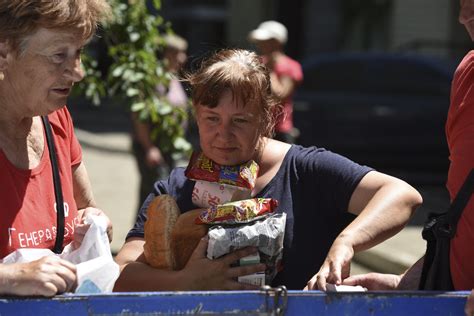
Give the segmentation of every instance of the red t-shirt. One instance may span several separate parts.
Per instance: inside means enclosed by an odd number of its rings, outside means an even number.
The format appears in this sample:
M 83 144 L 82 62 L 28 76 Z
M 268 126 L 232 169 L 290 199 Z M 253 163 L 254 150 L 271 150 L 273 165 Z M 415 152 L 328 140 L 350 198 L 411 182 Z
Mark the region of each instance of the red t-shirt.
M 289 77 L 295 81 L 298 85 L 303 79 L 303 74 L 301 66 L 298 62 L 294 60 L 287 56 L 282 56 L 274 66 L 274 71 L 278 78 L 285 76 Z M 275 127 L 275 131 L 280 132 L 286 133 L 291 131 L 293 127 L 293 106 L 292 95 L 283 100 L 283 112 L 278 121 Z
M 45 139 L 44 151 L 40 163 L 36 168 L 29 170 L 18 169 L 7 158 L 0 148 L 0 208 L 1 212 L 0 229 L 0 259 L 19 248 L 53 248 L 56 235 L 56 223 L 55 200 L 51 163 L 49 156 L 49 150 Z M 73 240 L 74 224 L 77 220 L 77 208 L 73 193 L 73 186 L 72 167 L 78 165 L 82 159 L 82 151 L 73 131 L 73 124 L 68 111 L 65 107 L 49 115 L 49 118 L 55 141 L 65 208 L 65 233 L 64 246 Z
M 450 194 L 451 200 L 453 200 L 463 183 L 471 169 L 474 168 L 474 86 L 474 51 L 470 51 L 463 59 L 455 73 L 451 91 L 451 102 L 446 125 L 446 133 L 448 145 L 450 153 L 450 165 L 448 174 L 447 187 Z M 450 263 L 452 278 L 456 290 L 469 290 L 474 288 L 474 263 L 471 261 L 474 256 L 474 199 L 472 195 L 458 223 L 456 235 L 451 242 Z

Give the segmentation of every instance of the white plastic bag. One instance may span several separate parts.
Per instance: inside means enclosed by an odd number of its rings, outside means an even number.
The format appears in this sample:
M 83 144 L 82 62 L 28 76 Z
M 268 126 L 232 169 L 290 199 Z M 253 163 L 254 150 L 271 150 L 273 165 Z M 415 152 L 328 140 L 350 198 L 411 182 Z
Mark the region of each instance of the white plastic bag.
M 107 227 L 107 223 L 104 217 L 93 215 L 88 215 L 85 219 L 85 223 L 90 225 L 79 248 L 73 250 L 71 244 L 67 245 L 61 254 L 57 255 L 48 249 L 37 249 L 27 248 L 19 249 L 5 257 L 3 260 L 3 264 L 31 262 L 45 256 L 58 256 L 75 264 L 77 269 L 78 285 L 74 293 L 107 293 L 112 291 L 115 282 L 119 275 L 119 267 L 114 261 L 110 251 L 110 247 L 106 231 Z

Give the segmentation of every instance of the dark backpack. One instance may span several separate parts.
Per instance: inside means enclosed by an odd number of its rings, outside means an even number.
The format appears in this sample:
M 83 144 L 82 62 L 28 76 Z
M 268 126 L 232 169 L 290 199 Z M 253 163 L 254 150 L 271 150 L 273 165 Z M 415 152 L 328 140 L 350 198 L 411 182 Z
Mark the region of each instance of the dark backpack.
M 422 236 L 427 242 L 427 247 L 425 255 L 419 287 L 420 290 L 431 290 L 450 291 L 454 290 L 450 269 L 450 245 L 451 239 L 456 235 L 457 224 L 460 217 L 473 192 L 474 186 L 474 169 L 472 169 L 458 193 L 447 211 L 443 213 L 431 213 L 422 231 Z

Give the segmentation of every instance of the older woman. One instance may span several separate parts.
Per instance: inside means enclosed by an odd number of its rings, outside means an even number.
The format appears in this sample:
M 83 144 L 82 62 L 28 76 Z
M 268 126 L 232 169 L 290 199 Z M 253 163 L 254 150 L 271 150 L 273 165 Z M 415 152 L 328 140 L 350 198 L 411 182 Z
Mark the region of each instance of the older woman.
M 259 164 L 260 170 L 252 196 L 276 198 L 279 202 L 278 212 L 285 212 L 287 216 L 283 257 L 284 267 L 272 283 L 276 285 L 284 284 L 291 289 L 325 289 L 327 282 L 339 284 L 348 276 L 350 263 L 354 253 L 371 247 L 393 235 L 404 226 L 418 205 L 422 202 L 420 194 L 405 182 L 357 164 L 345 158 L 321 148 L 306 148 L 270 139 L 277 103 L 272 100 L 269 75 L 256 54 L 243 50 L 223 50 L 209 58 L 198 71 L 188 78 L 193 90 L 193 98 L 202 151 L 209 158 L 221 165 L 238 165 L 253 159 Z M 242 249 L 215 260 L 205 258 L 206 240 L 201 240 L 184 269 L 180 271 L 164 271 L 152 268 L 143 260 L 144 228 L 147 207 L 155 195 L 168 194 L 174 196 L 182 212 L 197 208 L 191 201 L 194 181 L 187 179 L 182 168 L 175 168 L 167 181 L 157 181 L 152 193 L 145 202 L 134 228 L 129 232 L 127 240 L 117 257 L 117 261 L 122 265 L 122 272 L 116 284 L 116 290 L 254 289 L 251 285 L 235 282 L 236 277 L 264 270 L 261 264 L 234 268 L 230 263 L 256 250 Z
M 72 121 L 65 104 L 73 85 L 83 78 L 80 56 L 83 47 L 95 31 L 98 21 L 111 11 L 105 0 L 49 1 L 25 0 L 10 0 L 0 2 L 0 192 L 1 196 L 0 253 L 1 258 L 19 248 L 53 248 L 56 237 L 56 202 L 50 157 L 41 116 L 48 116 L 55 144 L 64 204 L 64 245 L 74 240 L 80 242 L 88 226 L 82 222 L 87 213 L 106 215 L 96 208 L 87 173 L 83 163 L 80 145 L 74 135 Z M 45 257 L 31 263 L 11 264 L 0 264 L 0 294 L 17 295 L 39 295 L 50 296 L 71 290 L 76 282 L 75 265 L 55 257 Z

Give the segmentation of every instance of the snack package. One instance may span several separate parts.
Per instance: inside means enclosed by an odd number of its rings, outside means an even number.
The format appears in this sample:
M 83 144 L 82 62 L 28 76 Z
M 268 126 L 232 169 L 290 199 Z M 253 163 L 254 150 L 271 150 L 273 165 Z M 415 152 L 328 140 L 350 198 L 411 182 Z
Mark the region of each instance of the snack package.
M 197 224 L 237 224 L 248 223 L 257 220 L 270 213 L 274 212 L 274 211 L 278 205 L 278 201 L 270 198 L 255 198 L 251 199 L 230 202 L 223 204 L 209 207 L 209 208 L 201 212 L 199 216 L 195 219 Z
M 280 264 L 283 254 L 283 244 L 286 220 L 286 213 L 279 213 L 270 215 L 264 219 L 249 224 L 236 226 L 214 226 L 209 229 L 208 235 L 209 239 L 207 251 L 207 257 L 210 259 L 216 259 L 226 254 L 245 247 L 252 246 L 257 247 L 259 252 L 260 262 L 266 264 L 267 268 L 265 272 L 265 282 L 268 286 L 280 269 Z
M 243 190 L 234 186 L 224 185 L 219 183 L 211 182 L 200 180 L 196 180 L 196 183 L 193 189 L 192 196 L 192 200 L 193 204 L 199 207 L 203 208 L 207 208 L 232 201 L 247 199 L 251 197 L 251 190 Z
M 245 283 L 260 286 L 260 287 L 265 285 L 265 273 L 263 272 L 259 272 L 252 274 L 238 277 L 238 279 L 237 279 L 239 283 Z M 256 264 L 260 263 L 260 257 L 258 253 L 258 251 L 256 254 L 247 256 L 240 259 L 238 263 L 238 266 L 243 266 Z
M 240 259 L 239 258 L 238 266 L 244 266 L 249 265 L 256 264 L 260 263 L 260 257 L 258 253 L 257 253 L 253 255 L 249 255 Z
M 211 182 L 215 182 L 220 184 L 233 186 L 245 190 L 251 190 L 254 188 L 259 168 L 257 163 L 252 160 L 244 164 L 237 166 L 223 166 L 216 163 L 207 157 L 201 152 L 193 152 L 189 163 L 185 171 L 185 176 L 190 179 L 195 180 L 201 180 Z
M 266 277 L 265 273 L 259 272 L 261 273 L 255 273 L 250 275 L 242 276 L 238 277 L 238 282 L 240 283 L 244 283 L 254 285 L 256 285 L 260 287 L 264 286 L 266 282 Z

